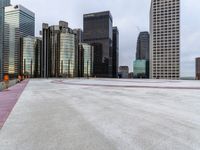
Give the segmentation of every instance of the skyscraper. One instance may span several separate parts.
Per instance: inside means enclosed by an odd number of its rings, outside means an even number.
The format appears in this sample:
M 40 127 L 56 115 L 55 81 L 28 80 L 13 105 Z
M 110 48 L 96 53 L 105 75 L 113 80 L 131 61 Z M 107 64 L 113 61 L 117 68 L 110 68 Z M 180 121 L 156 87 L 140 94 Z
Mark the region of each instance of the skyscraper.
M 75 45 L 75 64 L 76 76 L 78 77 L 82 77 L 81 72 L 80 73 L 81 68 L 78 67 L 81 67 L 80 64 L 82 61 L 82 57 L 81 59 L 82 55 L 80 51 L 79 51 L 80 49 L 79 44 L 83 42 L 83 33 L 82 29 L 78 28 L 79 29 L 73 29 L 73 33 L 74 33 L 76 38 Z
M 140 32 L 140 33 L 138 37 L 136 51 L 136 60 L 134 62 L 134 77 L 137 78 L 149 78 L 149 33 L 147 32 Z
M 49 69 L 49 64 L 48 66 L 49 62 L 50 53 L 49 49 L 50 41 L 50 32 L 49 25 L 45 23 L 43 23 L 42 26 L 42 50 L 40 54 L 41 58 L 40 68 L 41 72 L 41 77 L 47 78 L 49 75 L 48 71 Z
M 196 58 L 196 79 L 199 80 L 200 80 L 200 57 L 198 58 Z
M 94 76 L 99 77 L 110 77 L 110 79 L 113 75 L 112 51 L 113 51 L 112 47 L 113 41 L 112 42 L 113 36 L 113 32 L 112 27 L 113 22 L 111 14 L 109 11 L 104 11 L 106 12 L 102 12 L 87 14 L 84 15 L 84 23 L 83 36 L 84 42 L 89 44 L 93 46 L 94 48 L 94 57 L 93 72 Z
M 150 78 L 159 79 L 179 79 L 180 77 L 180 0 L 153 0 L 151 1 L 150 22 Z
M 149 58 L 149 33 L 147 32 L 140 32 L 139 36 L 138 37 L 137 44 L 136 59 L 139 60 L 147 60 L 148 62 Z
M 113 74 L 113 78 L 116 78 L 118 75 L 119 61 L 119 32 L 117 27 L 113 27 L 113 44 L 112 59 Z
M 90 45 L 85 43 L 79 43 L 79 56 L 78 63 L 79 61 L 78 68 L 78 73 L 79 77 L 92 77 L 93 75 L 93 46 Z
M 41 54 L 41 65 L 42 77 L 72 77 L 76 76 L 76 65 L 75 61 L 76 41 L 76 36 L 73 32 L 73 30 L 68 27 L 68 23 L 60 20 L 59 25 L 49 26 L 47 25 L 49 24 L 43 24 L 43 43 L 42 41 L 43 48 Z
M 35 17 L 34 13 L 24 7 L 20 5 L 14 5 L 16 6 L 11 6 L 5 7 L 5 15 L 4 34 L 4 50 L 3 54 L 4 60 L 3 64 L 4 74 L 8 74 L 12 77 L 16 77 L 20 72 L 21 68 L 20 59 L 20 38 L 31 35 L 29 36 L 34 36 L 35 32 Z
M 0 3 L 0 81 L 3 77 L 3 46 L 4 32 L 4 28 L 5 12 L 5 7 L 10 5 L 10 0 L 1 0 Z
M 26 75 L 32 77 L 40 77 L 40 54 L 42 46 L 42 42 L 41 38 L 31 37 L 33 36 L 26 36 L 28 37 L 21 38 L 21 47 L 20 45 L 21 51 L 21 70 L 21 74 Z

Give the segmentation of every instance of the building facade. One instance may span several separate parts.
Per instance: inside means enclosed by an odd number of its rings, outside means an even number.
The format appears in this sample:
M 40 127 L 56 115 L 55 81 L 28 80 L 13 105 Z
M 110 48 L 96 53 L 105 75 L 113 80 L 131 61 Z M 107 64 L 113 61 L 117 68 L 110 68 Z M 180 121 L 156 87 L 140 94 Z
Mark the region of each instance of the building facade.
M 93 60 L 94 62 L 93 57 L 93 46 L 90 45 L 85 43 L 80 43 L 79 46 L 79 62 L 78 67 L 79 65 L 78 69 L 79 67 L 78 73 L 79 71 L 79 77 L 93 77 Z
M 60 64 L 61 62 L 60 69 L 60 75 L 58 76 L 65 77 L 76 77 L 76 66 L 75 55 L 76 49 L 75 44 L 75 35 L 73 33 L 67 32 L 65 33 L 61 33 L 60 44 Z
M 40 77 L 40 54 L 42 47 L 42 42 L 41 38 L 31 37 L 33 36 L 26 36 L 28 37 L 21 38 L 21 63 L 22 61 L 21 65 L 22 71 L 21 69 L 21 74 L 26 76 L 33 77 Z
M 134 62 L 134 77 L 137 78 L 149 78 L 149 58 L 150 60 L 149 55 L 149 33 L 147 32 L 140 32 L 139 36 L 138 37 L 136 51 L 136 60 Z
M 35 14 L 21 5 L 14 5 L 16 6 L 11 6 L 5 7 L 5 15 L 4 34 L 4 50 L 3 54 L 4 60 L 3 64 L 4 74 L 8 74 L 12 77 L 15 77 L 20 74 L 21 67 L 20 56 L 20 39 L 21 37 L 30 36 L 34 36 L 35 34 Z
M 49 49 L 50 45 L 49 47 L 50 43 L 50 32 L 49 25 L 45 23 L 43 23 L 42 26 L 42 50 L 40 54 L 41 58 L 40 67 L 41 73 L 41 77 L 47 78 L 49 75 L 49 63 L 50 51 Z
M 82 62 L 82 55 L 80 50 L 79 52 L 80 48 L 79 50 L 79 44 L 82 43 L 83 43 L 83 33 L 82 29 L 78 28 L 79 29 L 73 29 L 73 33 L 74 33 L 76 38 L 76 42 L 75 47 L 76 47 L 75 50 L 76 48 L 75 53 L 75 63 L 76 69 L 75 67 L 76 72 L 76 76 L 78 77 L 82 77 L 80 70 L 81 70 L 80 62 Z
M 113 78 L 117 78 L 118 74 L 119 62 L 119 32 L 117 27 L 113 27 L 113 45 L 112 58 L 112 62 L 113 72 L 112 70 L 113 74 Z
M 196 79 L 199 80 L 200 80 L 200 57 L 198 58 L 196 58 Z
M 0 3 L 0 80 L 4 79 L 3 78 L 3 48 L 4 32 L 4 28 L 5 12 L 5 7 L 10 5 L 10 0 L 1 0 Z
M 147 60 L 148 62 L 149 58 L 149 33 L 147 32 L 140 32 L 139 37 L 138 35 L 137 45 L 136 56 L 136 60 Z
M 150 22 L 150 78 L 157 79 L 179 79 L 180 77 L 180 0 L 153 0 L 151 1 Z
M 99 77 L 108 77 L 112 78 L 113 76 L 113 69 L 112 65 L 113 65 L 112 59 L 112 55 L 113 47 L 112 49 L 113 39 L 113 32 L 112 28 L 113 26 L 113 22 L 111 14 L 109 11 L 105 11 L 107 12 L 102 12 L 87 14 L 85 14 L 83 20 L 84 18 L 83 26 L 84 24 L 83 31 L 83 39 L 84 43 L 88 43 L 94 47 L 94 57 L 93 72 L 94 76 Z
M 134 61 L 134 69 L 133 67 L 134 73 L 134 77 L 137 78 L 149 78 L 149 66 L 148 68 L 149 64 L 148 62 L 150 61 L 144 60 L 140 59 L 142 60 L 137 59 L 139 60 Z
M 49 24 L 43 24 L 43 28 L 42 33 L 43 35 L 42 40 L 42 44 L 41 61 L 41 76 L 46 78 L 47 77 L 75 77 L 77 73 L 76 70 L 76 58 L 75 60 L 76 54 L 76 34 L 73 33 L 73 30 L 68 27 L 68 23 L 60 20 L 59 25 L 49 26 L 47 25 Z
M 120 66 L 119 69 L 118 73 L 119 71 L 119 76 L 118 74 L 119 78 L 129 78 L 129 67 L 127 66 Z

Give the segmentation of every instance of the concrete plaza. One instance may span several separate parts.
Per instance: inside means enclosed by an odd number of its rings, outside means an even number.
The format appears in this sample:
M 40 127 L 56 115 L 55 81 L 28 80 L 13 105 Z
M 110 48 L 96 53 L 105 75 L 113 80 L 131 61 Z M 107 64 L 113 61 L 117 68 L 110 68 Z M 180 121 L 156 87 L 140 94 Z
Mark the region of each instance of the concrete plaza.
M 43 79 L 35 79 L 30 80 L 10 115 L 0 131 L 0 149 L 3 150 L 200 150 L 200 81 L 178 81 L 156 80 L 129 80 L 107 79 L 73 79 L 67 80 L 51 79 L 47 80 Z

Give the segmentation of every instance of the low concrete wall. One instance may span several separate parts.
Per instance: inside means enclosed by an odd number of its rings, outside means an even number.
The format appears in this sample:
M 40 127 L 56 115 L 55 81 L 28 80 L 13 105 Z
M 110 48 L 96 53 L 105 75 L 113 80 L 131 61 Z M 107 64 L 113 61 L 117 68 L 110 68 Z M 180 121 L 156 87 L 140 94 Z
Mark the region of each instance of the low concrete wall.
M 9 83 L 9 87 L 14 86 L 16 84 L 17 80 L 15 79 L 16 80 L 11 80 Z M 0 91 L 4 90 L 5 88 L 5 83 L 4 82 L 0 82 Z

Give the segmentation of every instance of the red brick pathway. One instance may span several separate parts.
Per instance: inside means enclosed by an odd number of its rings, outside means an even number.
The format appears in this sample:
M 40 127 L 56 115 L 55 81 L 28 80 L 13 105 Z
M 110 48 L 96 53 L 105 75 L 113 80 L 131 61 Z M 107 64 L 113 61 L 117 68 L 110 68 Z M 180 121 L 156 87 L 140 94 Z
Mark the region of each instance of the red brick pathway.
M 12 87 L 10 87 L 8 91 L 4 91 L 0 92 L 0 129 L 2 128 L 4 124 L 12 110 L 23 91 L 27 84 L 28 84 L 28 80 L 26 80 Z

